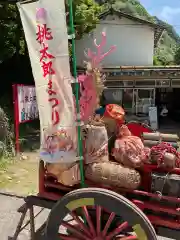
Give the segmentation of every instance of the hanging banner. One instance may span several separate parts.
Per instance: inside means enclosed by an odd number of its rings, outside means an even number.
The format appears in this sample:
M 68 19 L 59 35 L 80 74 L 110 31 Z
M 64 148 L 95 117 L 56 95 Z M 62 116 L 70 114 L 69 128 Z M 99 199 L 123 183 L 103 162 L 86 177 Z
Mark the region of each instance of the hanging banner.
M 64 1 L 54 0 L 39 0 L 41 1 L 30 3 L 17 3 L 20 14 L 22 23 L 29 52 L 33 74 L 35 82 L 37 99 L 41 126 L 41 142 L 42 144 L 40 156 L 44 161 L 52 163 L 57 162 L 71 162 L 76 161 L 77 146 L 75 120 L 75 113 L 71 83 L 71 78 L 69 62 L 68 45 L 68 37 L 66 23 L 66 17 Z

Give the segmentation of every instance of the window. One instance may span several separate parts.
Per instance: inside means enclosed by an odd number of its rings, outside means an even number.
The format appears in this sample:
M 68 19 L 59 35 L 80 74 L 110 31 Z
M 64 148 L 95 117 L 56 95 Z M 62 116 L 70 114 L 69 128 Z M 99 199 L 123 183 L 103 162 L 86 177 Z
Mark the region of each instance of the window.
M 105 86 L 110 88 L 111 87 L 123 87 L 121 88 L 126 87 L 133 87 L 134 85 L 134 81 L 130 81 L 126 80 L 122 81 L 123 80 L 106 80 L 104 84 Z
M 117 81 L 113 80 L 115 81 L 105 81 L 104 85 L 107 87 L 123 87 L 123 82 L 121 81 Z
M 180 88 L 180 80 L 172 80 L 172 87 L 175 87 Z
M 133 102 L 133 94 L 134 90 L 132 89 L 124 89 L 123 92 L 122 103 L 123 107 L 126 111 L 127 112 L 132 112 Z
M 105 104 L 115 104 L 122 105 L 122 91 L 124 90 L 120 89 L 105 89 L 103 93 L 105 102 Z
M 169 80 L 164 79 L 162 80 L 156 80 L 156 87 L 169 87 L 170 85 L 170 80 L 168 79 Z
M 137 114 L 143 114 L 147 115 L 149 112 L 149 107 L 154 106 L 155 102 L 155 89 L 135 89 L 134 94 L 134 112 Z
M 152 98 L 152 93 L 151 89 L 138 89 L 138 96 L 140 99 L 147 98 Z
M 146 87 L 150 86 L 151 87 L 155 87 L 155 80 L 150 80 L 146 79 L 148 80 L 144 79 L 142 80 L 136 80 L 135 82 L 135 86 L 138 87 Z
M 133 87 L 134 85 L 134 81 L 129 81 L 125 80 L 124 82 L 123 80 L 123 86 L 126 87 Z

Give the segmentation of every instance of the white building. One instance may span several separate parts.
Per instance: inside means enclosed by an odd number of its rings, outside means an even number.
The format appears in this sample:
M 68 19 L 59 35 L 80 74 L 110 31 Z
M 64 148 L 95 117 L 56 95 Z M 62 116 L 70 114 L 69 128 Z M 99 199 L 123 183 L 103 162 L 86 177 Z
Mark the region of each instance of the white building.
M 76 40 L 77 65 L 82 68 L 84 59 L 85 61 L 84 50 L 90 48 L 95 51 L 93 44 L 93 39 L 96 38 L 98 43 L 100 42 L 101 38 L 101 32 L 105 31 L 107 35 L 107 43 L 103 51 L 109 50 L 110 46 L 115 45 L 117 48 L 115 52 L 114 52 L 103 61 L 103 65 L 106 69 L 111 66 L 153 66 L 153 61 L 154 47 L 161 35 L 163 30 L 156 25 L 152 23 L 132 16 L 121 12 L 117 11 L 111 9 L 101 15 L 101 19 L 100 22 L 94 30 L 89 34 L 87 34 L 80 40 Z

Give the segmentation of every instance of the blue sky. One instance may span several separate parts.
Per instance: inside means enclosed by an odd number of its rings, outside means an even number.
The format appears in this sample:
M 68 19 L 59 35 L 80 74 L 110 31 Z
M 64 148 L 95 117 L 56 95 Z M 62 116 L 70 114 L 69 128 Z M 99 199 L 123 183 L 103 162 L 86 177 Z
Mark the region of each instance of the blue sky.
M 151 15 L 154 15 L 163 20 L 174 26 L 177 32 L 180 34 L 180 0 L 139 0 L 141 3 L 147 10 Z

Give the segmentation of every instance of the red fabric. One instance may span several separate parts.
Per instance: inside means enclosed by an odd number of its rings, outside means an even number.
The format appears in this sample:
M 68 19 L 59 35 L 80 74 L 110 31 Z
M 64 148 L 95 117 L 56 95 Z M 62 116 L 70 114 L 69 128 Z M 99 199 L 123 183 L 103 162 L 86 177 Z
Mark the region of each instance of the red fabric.
M 141 137 L 144 131 L 145 132 L 149 133 L 153 131 L 149 128 L 145 126 L 140 123 L 127 123 L 127 126 L 130 131 L 131 131 L 132 135 L 139 137 Z

